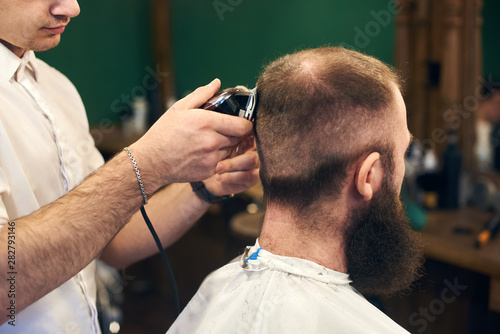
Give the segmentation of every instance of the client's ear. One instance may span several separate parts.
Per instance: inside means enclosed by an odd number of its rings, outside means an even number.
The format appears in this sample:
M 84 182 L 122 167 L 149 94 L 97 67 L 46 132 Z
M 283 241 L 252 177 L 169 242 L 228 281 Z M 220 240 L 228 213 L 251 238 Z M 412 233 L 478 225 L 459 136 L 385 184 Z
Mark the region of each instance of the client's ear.
M 355 176 L 355 182 L 356 188 L 359 193 L 365 201 L 369 201 L 373 196 L 374 192 L 377 191 L 381 184 L 383 176 L 383 172 L 382 165 L 380 159 L 380 154 L 377 152 L 372 152 L 361 162 L 358 168 L 357 172 Z

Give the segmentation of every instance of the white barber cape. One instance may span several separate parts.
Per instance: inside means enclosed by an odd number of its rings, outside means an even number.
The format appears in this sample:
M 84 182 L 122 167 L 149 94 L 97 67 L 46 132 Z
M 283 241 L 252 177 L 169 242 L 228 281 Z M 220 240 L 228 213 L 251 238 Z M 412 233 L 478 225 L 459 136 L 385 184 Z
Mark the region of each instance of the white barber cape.
M 184 333 L 188 334 L 244 333 L 275 334 L 284 333 L 288 334 L 301 333 L 307 334 L 318 333 L 381 333 L 386 334 L 407 332 L 353 289 L 347 274 L 331 270 L 310 261 L 297 258 L 278 256 L 261 249 L 257 241 L 256 245 L 248 248 L 239 262 L 232 262 L 209 275 L 205 280 L 196 294 L 169 330 L 167 334 Z
M 85 110 L 77 90 L 65 76 L 36 57 L 32 51 L 26 52 L 21 60 L 0 43 L 0 228 L 10 228 L 6 224 L 31 213 L 61 197 L 77 185 L 88 175 L 103 164 L 103 158 L 97 150 L 90 135 Z M 75 334 L 100 333 L 96 305 L 95 260 L 84 269 L 72 278 L 21 312 L 12 310 L 11 317 L 2 319 L 0 323 L 0 333 Z M 15 271 L 18 276 L 31 269 L 16 261 Z M 15 302 L 16 296 L 24 293 L 18 289 L 9 299 Z M 22 249 L 16 248 L 16 254 L 22 253 Z

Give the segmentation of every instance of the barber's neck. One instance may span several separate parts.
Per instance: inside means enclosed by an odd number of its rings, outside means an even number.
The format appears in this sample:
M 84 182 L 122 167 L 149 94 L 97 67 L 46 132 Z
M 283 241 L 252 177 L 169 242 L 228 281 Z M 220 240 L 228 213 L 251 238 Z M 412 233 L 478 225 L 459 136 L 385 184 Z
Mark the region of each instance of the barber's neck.
M 0 39 L 0 43 L 1 43 L 7 47 L 10 51 L 20 58 L 23 56 L 26 50 L 24 49 L 13 45 L 4 40 Z
M 267 206 L 261 233 L 259 237 L 259 243 L 262 248 L 274 254 L 284 256 L 295 257 L 309 260 L 328 268 L 334 270 L 341 272 L 346 272 L 346 263 L 345 254 L 343 246 L 343 225 L 345 212 L 330 212 L 317 212 L 312 216 L 304 217 L 300 217 L 291 210 L 281 206 L 270 203 Z

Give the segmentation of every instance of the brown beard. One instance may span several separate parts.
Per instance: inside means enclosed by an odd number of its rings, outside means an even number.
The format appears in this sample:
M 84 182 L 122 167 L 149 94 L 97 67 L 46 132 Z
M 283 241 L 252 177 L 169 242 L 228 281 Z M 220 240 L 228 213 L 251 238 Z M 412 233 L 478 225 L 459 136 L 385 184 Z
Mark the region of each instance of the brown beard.
M 408 289 L 411 285 L 421 274 L 421 270 L 424 258 L 421 244 L 416 233 L 411 228 L 403 205 L 397 193 L 389 187 L 389 180 L 385 179 L 384 184 L 365 209 L 357 210 L 350 215 L 345 234 L 346 255 L 348 272 L 353 285 L 360 293 L 375 296 L 389 295 L 402 290 Z

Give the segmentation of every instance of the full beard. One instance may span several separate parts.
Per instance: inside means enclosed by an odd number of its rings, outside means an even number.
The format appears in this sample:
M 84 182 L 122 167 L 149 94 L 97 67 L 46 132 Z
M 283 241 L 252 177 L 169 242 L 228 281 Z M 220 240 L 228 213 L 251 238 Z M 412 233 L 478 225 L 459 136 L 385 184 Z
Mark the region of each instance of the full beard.
M 384 184 L 374 197 L 366 208 L 351 213 L 345 233 L 345 242 L 347 269 L 353 285 L 360 293 L 373 296 L 380 296 L 389 295 L 409 288 L 414 281 L 420 276 L 424 258 L 421 245 L 416 233 L 411 228 L 403 205 L 396 191 L 389 189 L 389 180 L 385 180 Z

